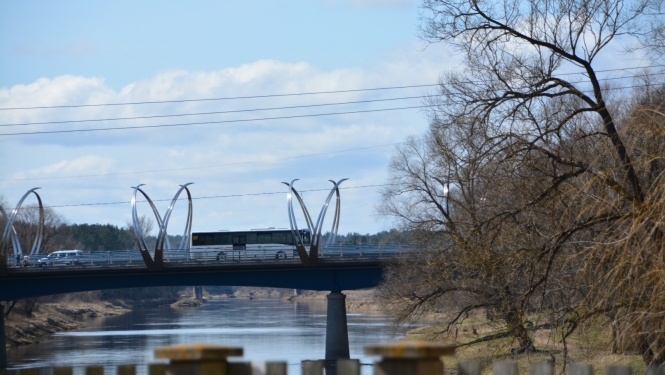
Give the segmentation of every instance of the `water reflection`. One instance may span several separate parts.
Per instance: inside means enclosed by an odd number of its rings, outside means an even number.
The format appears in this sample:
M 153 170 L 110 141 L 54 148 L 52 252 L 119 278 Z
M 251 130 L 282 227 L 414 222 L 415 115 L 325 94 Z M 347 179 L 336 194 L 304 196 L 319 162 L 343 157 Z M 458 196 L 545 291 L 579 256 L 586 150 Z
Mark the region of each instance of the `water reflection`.
M 245 299 L 211 300 L 201 308 L 194 310 L 175 310 L 169 307 L 142 308 L 121 316 L 89 320 L 82 330 L 60 333 L 43 338 L 41 343 L 8 351 L 8 360 L 11 367 L 74 366 L 76 374 L 83 374 L 82 367 L 92 364 L 111 366 L 130 363 L 137 364 L 138 374 L 145 374 L 145 364 L 152 361 L 153 350 L 160 346 L 199 342 L 243 347 L 245 351 L 243 359 L 253 361 L 288 360 L 290 374 L 300 374 L 300 361 L 307 359 L 322 359 L 325 352 L 326 301 L 291 302 L 274 299 L 253 300 Z M 367 344 L 395 339 L 401 332 L 394 332 L 389 319 L 381 314 L 348 313 L 348 323 L 351 358 L 360 358 L 362 363 L 371 363 L 372 359 L 365 357 L 362 351 Z M 363 365 L 363 374 L 372 374 L 371 368 Z

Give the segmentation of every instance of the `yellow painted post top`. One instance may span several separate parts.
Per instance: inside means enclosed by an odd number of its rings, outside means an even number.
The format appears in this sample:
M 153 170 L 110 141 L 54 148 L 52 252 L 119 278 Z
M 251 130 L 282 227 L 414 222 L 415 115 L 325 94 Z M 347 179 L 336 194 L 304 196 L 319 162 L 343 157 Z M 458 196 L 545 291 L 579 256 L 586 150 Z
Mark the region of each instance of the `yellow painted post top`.
M 395 342 L 369 345 L 365 347 L 365 354 L 380 356 L 384 358 L 403 359 L 415 359 L 438 358 L 442 356 L 454 356 L 456 347 L 452 346 L 443 345 L 425 341 L 399 341 Z
M 243 355 L 243 347 L 222 346 L 198 343 L 169 346 L 157 348 L 154 352 L 155 358 L 162 359 L 168 359 L 172 361 L 192 361 L 215 360 L 223 360 L 228 357 L 239 356 Z

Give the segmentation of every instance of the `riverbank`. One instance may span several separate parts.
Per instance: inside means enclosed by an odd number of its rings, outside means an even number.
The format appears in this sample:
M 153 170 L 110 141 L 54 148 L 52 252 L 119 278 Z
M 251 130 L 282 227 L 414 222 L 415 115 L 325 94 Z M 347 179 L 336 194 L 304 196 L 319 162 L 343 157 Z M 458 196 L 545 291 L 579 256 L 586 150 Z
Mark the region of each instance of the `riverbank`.
M 433 324 L 406 331 L 405 340 L 424 340 L 458 347 L 455 356 L 443 358 L 446 368 L 457 368 L 458 361 L 479 360 L 484 369 L 482 373 L 489 373 L 492 362 L 509 360 L 518 363 L 518 373 L 528 373 L 530 364 L 540 362 L 549 362 L 561 369 L 564 363 L 584 362 L 593 365 L 595 373 L 605 373 L 608 366 L 622 365 L 631 367 L 634 374 L 644 373 L 646 368 L 640 353 L 627 351 L 623 354 L 612 353 L 611 332 L 607 323 L 597 321 L 581 324 L 573 333 L 566 337 L 564 346 L 560 331 L 543 326 L 539 329 L 537 323 L 533 325 L 529 332 L 537 351 L 520 353 L 515 350 L 518 345 L 514 337 L 509 335 L 496 339 L 482 342 L 482 338 L 500 334 L 504 330 L 503 326 L 486 319 L 484 312 L 476 312 L 447 331 L 445 325 Z M 532 316 L 532 321 L 537 322 L 537 316 Z M 474 341 L 474 345 L 466 345 Z
M 71 298 L 66 301 L 39 303 L 34 303 L 29 311 L 11 311 L 5 319 L 6 342 L 8 347 L 37 343 L 41 337 L 53 333 L 72 330 L 80 328 L 88 318 L 120 315 L 131 311 L 131 307 L 119 301 L 84 301 Z M 19 306 L 20 309 L 26 306 Z
M 41 337 L 58 332 L 69 331 L 80 328 L 85 324 L 87 319 L 120 315 L 130 312 L 133 308 L 143 306 L 168 306 L 178 299 L 177 293 L 165 293 L 160 289 L 137 288 L 128 292 L 130 299 L 115 291 L 97 291 L 76 293 L 28 299 L 5 303 L 5 326 L 7 347 L 27 345 L 39 342 Z
M 211 299 L 232 298 L 262 299 L 267 298 L 273 298 L 291 301 L 292 302 L 318 300 L 325 301 L 330 292 L 326 291 L 296 290 L 292 289 L 270 288 L 257 288 L 241 287 L 229 294 L 209 294 L 204 291 L 204 296 Z M 346 309 L 350 312 L 382 312 L 382 307 L 378 299 L 376 287 L 371 289 L 343 291 L 346 296 Z

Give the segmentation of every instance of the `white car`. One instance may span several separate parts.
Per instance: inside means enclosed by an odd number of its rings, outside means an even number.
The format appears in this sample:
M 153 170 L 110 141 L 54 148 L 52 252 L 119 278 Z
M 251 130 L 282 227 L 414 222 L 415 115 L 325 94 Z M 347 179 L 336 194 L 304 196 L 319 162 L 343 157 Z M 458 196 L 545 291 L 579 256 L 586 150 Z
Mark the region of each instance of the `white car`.
M 66 265 L 72 265 L 79 264 L 83 255 L 83 251 L 79 250 L 61 250 L 48 254 L 48 256 L 37 261 L 37 265 L 41 267 L 47 266 Z

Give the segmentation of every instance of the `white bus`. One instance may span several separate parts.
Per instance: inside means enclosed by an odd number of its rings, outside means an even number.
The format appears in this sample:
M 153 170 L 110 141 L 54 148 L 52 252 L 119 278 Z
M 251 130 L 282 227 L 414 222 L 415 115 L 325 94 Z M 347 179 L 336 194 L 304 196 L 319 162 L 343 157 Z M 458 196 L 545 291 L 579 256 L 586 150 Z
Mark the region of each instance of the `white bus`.
M 190 259 L 199 260 L 218 260 L 252 258 L 293 258 L 298 256 L 290 229 L 286 229 L 270 227 L 271 228 L 258 228 L 242 231 L 192 232 L 192 244 L 190 252 Z M 309 249 L 311 238 L 310 231 L 306 229 L 299 230 L 306 249 Z

